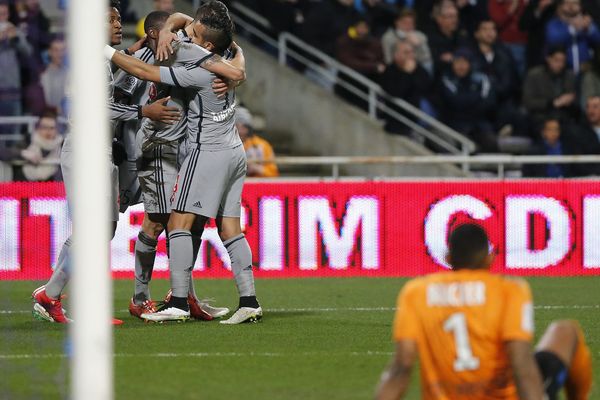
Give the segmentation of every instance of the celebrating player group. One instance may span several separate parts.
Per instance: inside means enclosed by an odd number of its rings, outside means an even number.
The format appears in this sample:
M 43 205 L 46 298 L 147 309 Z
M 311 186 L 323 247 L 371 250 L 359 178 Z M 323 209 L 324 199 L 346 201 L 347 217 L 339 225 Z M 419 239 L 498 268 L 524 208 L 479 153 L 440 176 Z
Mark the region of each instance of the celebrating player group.
M 114 234 L 120 211 L 141 201 L 144 205 L 144 220 L 135 245 L 135 288 L 129 306 L 129 314 L 147 321 L 186 320 L 190 318 L 205 320 L 224 317 L 230 309 L 212 306 L 207 302 L 199 300 L 194 289 L 192 271 L 200 246 L 202 232 L 209 218 L 215 219 L 220 237 L 230 257 L 233 274 L 240 297 L 238 309 L 221 324 L 234 324 L 257 321 L 262 317 L 262 310 L 256 297 L 252 267 L 252 253 L 240 226 L 241 197 L 247 166 L 245 153 L 234 120 L 236 102 L 235 88 L 245 80 L 245 61 L 242 49 L 233 42 L 234 27 L 225 5 L 218 1 L 207 2 L 198 9 L 194 18 L 178 13 L 172 15 L 158 10 L 149 14 L 144 21 L 145 37 L 122 53 L 110 47 L 121 44 L 122 32 L 119 1 L 111 1 L 107 16 L 110 45 L 105 47 L 106 65 L 109 81 L 109 112 L 113 130 L 113 145 L 105 150 L 110 153 L 111 188 L 110 199 Z M 70 237 L 64 244 L 51 280 L 33 292 L 34 314 L 39 318 L 58 323 L 69 323 L 61 302 L 62 293 L 70 277 L 71 241 Z M 171 289 L 161 304 L 151 300 L 149 288 L 159 235 L 167 230 Z M 61 153 L 61 165 L 69 204 L 75 189 L 71 182 L 72 148 L 68 137 Z M 113 319 L 113 324 L 122 324 L 121 320 Z

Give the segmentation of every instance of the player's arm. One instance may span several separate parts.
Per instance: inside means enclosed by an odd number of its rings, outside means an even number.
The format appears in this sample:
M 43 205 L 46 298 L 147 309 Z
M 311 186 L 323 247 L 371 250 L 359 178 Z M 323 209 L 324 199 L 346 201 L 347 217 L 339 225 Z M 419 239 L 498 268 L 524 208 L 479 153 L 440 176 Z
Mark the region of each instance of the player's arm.
M 199 66 L 206 69 L 211 72 L 233 82 L 238 86 L 246 79 L 245 64 L 245 58 L 242 49 L 234 41 L 231 47 L 234 57 L 230 60 L 226 60 L 222 57 L 216 54 L 214 54 L 210 57 L 203 60 L 199 63 Z
M 157 53 L 156 57 L 158 61 L 167 60 L 172 53 L 175 53 L 171 43 L 178 38 L 173 32 L 183 29 L 193 21 L 193 18 L 183 13 L 174 13 L 168 17 L 163 28 L 160 32 L 157 47 Z
M 146 105 L 128 105 L 117 103 L 111 100 L 108 105 L 110 121 L 127 121 L 139 119 L 146 117 L 152 120 L 161 122 L 167 124 L 172 124 L 178 121 L 181 117 L 179 110 L 176 107 L 166 106 L 171 97 L 167 97 Z
M 105 46 L 105 57 L 126 72 L 142 80 L 156 82 L 160 83 L 160 70 L 158 66 L 148 64 L 136 58 L 117 51 L 109 46 Z
M 541 376 L 533 355 L 530 341 L 514 340 L 505 343 L 513 373 L 520 399 L 533 400 L 542 400 L 544 397 L 544 391 Z
M 392 361 L 383 373 L 379 384 L 377 388 L 375 398 L 378 400 L 393 400 L 402 399 L 407 390 L 409 385 L 412 368 L 415 363 L 417 356 L 417 343 L 413 340 L 404 339 L 397 342 L 396 347 L 396 353 Z

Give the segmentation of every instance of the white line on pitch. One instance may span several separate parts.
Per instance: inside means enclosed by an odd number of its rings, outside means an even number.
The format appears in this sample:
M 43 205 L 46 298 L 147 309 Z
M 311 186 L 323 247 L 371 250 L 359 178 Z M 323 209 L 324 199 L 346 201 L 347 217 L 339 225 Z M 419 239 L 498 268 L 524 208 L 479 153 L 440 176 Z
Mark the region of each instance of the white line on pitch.
M 195 358 L 218 357 L 278 357 L 301 356 L 321 356 L 325 354 L 359 356 L 389 356 L 393 354 L 392 352 L 374 351 L 367 351 L 365 352 L 351 352 L 347 353 L 343 352 L 313 352 L 291 353 L 261 352 L 209 352 L 187 353 L 151 353 L 147 354 L 139 353 L 115 353 L 113 357 L 126 358 L 133 358 L 137 357 L 142 358 Z M 0 354 L 0 360 L 37 359 L 42 359 L 63 358 L 68 357 L 64 354 Z
M 306 308 L 277 308 L 265 309 L 264 312 L 283 313 L 306 312 L 341 312 L 345 311 L 358 312 L 380 312 L 395 311 L 396 307 L 326 307 L 322 308 L 316 307 L 308 307 Z M 600 304 L 594 305 L 538 305 L 533 308 L 543 310 L 564 309 L 600 309 Z M 23 314 L 30 313 L 32 310 L 0 310 L 0 315 L 5 314 Z M 121 310 L 117 310 L 117 312 L 122 313 L 128 312 L 127 308 Z

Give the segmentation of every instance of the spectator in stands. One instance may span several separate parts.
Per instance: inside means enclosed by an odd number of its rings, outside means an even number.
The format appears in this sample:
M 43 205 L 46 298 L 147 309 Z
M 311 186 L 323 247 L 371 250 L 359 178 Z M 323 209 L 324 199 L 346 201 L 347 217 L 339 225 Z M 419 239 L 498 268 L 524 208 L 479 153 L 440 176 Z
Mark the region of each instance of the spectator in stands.
M 22 112 L 22 98 L 21 75 L 19 57 L 29 57 L 32 53 L 31 47 L 26 40 L 23 32 L 9 21 L 9 7 L 7 2 L 0 2 L 0 109 L 0 116 L 19 116 Z M 0 133 L 18 133 L 18 126 L 14 126 L 0 125 Z M 0 146 L 10 144 L 7 142 L 0 141 Z
M 493 117 L 494 128 L 497 132 L 503 127 L 520 135 L 527 135 L 527 126 L 525 117 L 519 112 L 516 102 L 516 94 L 519 90 L 518 74 L 515 67 L 514 62 L 509 50 L 501 43 L 497 41 L 498 34 L 495 23 L 489 19 L 483 19 L 479 23 L 474 35 L 475 39 L 475 56 L 472 69 L 483 73 L 488 77 L 495 91 L 497 105 Z
M 402 1 L 394 0 L 355 0 L 354 3 L 355 8 L 362 17 L 368 19 L 372 28 L 372 31 L 375 36 L 380 37 L 388 26 L 391 26 L 398 11 L 398 7 L 397 3 L 402 3 Z
M 47 181 L 60 180 L 60 168 L 59 164 L 60 154 L 63 138 L 58 132 L 56 114 L 53 112 L 46 112 L 39 120 L 31 139 L 31 144 L 26 149 L 21 151 L 21 157 L 27 162 L 22 168 L 22 174 L 26 181 Z
M 237 107 L 235 116 L 236 120 L 236 126 L 243 142 L 246 153 L 248 159 L 254 159 L 267 160 L 274 159 L 275 155 L 272 147 L 269 142 L 255 134 L 252 124 L 252 116 L 248 109 L 241 107 Z M 277 166 L 274 162 L 269 162 L 264 164 L 248 163 L 247 175 L 253 177 L 275 177 L 279 176 L 279 172 Z
M 585 108 L 588 98 L 596 96 L 600 96 L 600 47 L 597 47 L 594 52 L 594 57 L 589 70 L 584 73 L 581 84 L 581 103 Z
M 415 29 L 416 17 L 415 12 L 409 9 L 405 9 L 397 14 L 394 22 L 394 26 L 389 28 L 382 37 L 382 46 L 385 63 L 389 65 L 394 61 L 396 49 L 396 45 L 399 40 L 408 40 L 414 48 L 416 60 L 421 66 L 431 73 L 433 69 L 431 52 L 428 44 L 428 40 L 425 34 Z
M 540 126 L 538 142 L 531 150 L 531 155 L 553 155 L 553 156 L 581 154 L 580 149 L 574 137 L 562 134 L 563 128 L 559 119 L 553 116 L 543 120 Z M 587 166 L 579 164 L 531 164 L 523 166 L 523 172 L 524 176 L 555 178 L 582 176 L 592 173 Z
M 45 102 L 48 107 L 52 107 L 57 111 L 59 115 L 62 115 L 61 104 L 65 95 L 65 91 L 68 72 L 65 63 L 66 44 L 62 38 L 55 38 L 51 43 L 48 53 L 50 59 L 50 63 L 42 74 L 40 78 L 44 93 Z
M 415 51 L 412 43 L 408 39 L 404 39 L 397 42 L 394 54 L 393 64 L 388 65 L 381 79 L 381 85 L 386 92 L 393 97 L 400 98 L 419 108 L 421 103 L 431 92 L 432 80 L 427 72 L 417 61 Z M 387 117 L 385 128 L 388 132 L 406 134 L 408 133 L 405 126 L 394 119 Z M 388 107 L 394 108 L 394 106 L 389 102 Z
M 568 65 L 575 73 L 579 73 L 582 69 L 583 65 L 590 61 L 593 47 L 600 45 L 600 31 L 595 23 L 593 23 L 591 16 L 582 13 L 580 0 L 559 0 L 555 18 L 549 21 L 546 27 L 546 43 L 550 46 L 560 45 L 567 49 L 567 61 Z
M 496 105 L 496 96 L 490 80 L 485 74 L 475 71 L 471 68 L 473 56 L 471 51 L 467 48 L 459 48 L 453 55 L 452 68 L 442 75 L 440 93 L 442 104 L 441 110 L 443 121 L 455 130 L 468 136 L 478 145 L 478 152 L 492 152 L 497 151 L 497 138 L 489 121 L 489 115 Z
M 463 32 L 459 30 L 459 18 L 458 11 L 453 2 L 444 0 L 440 3 L 435 5 L 432 12 L 435 24 L 431 32 L 428 33 L 429 44 L 432 54 L 434 66 L 436 74 L 441 74 L 452 65 L 453 54 L 456 49 L 466 44 L 466 37 Z
M 459 12 L 460 28 L 471 34 L 474 32 L 480 20 L 487 17 L 488 13 L 487 6 L 488 0 L 453 0 Z
M 596 95 L 588 98 L 586 102 L 585 113 L 585 119 L 582 124 L 578 127 L 577 134 L 579 143 L 585 154 L 600 154 L 600 95 Z M 600 170 L 600 165 L 596 165 L 596 171 Z
M 527 67 L 531 68 L 544 63 L 544 48 L 543 44 L 545 39 L 545 28 L 547 23 L 554 15 L 556 7 L 553 0 L 530 0 L 527 5 L 519 21 L 519 28 L 523 31 L 528 33 L 527 56 Z
M 338 38 L 336 45 L 336 57 L 340 62 L 372 80 L 377 81 L 385 69 L 381 44 L 380 40 L 370 34 L 370 27 L 368 23 L 365 19 L 361 19 L 349 29 L 345 34 Z M 335 90 L 337 94 L 353 104 L 362 107 L 366 106 L 365 102 L 343 87 L 338 85 Z M 346 81 L 350 80 L 354 86 L 362 86 L 346 74 L 339 72 L 337 78 Z
M 524 77 L 527 65 L 526 62 L 526 55 L 527 33 L 522 30 L 519 26 L 519 22 L 525 10 L 527 0 L 489 0 L 488 9 L 490 18 L 495 22 L 501 42 L 508 47 L 517 66 L 517 70 L 520 77 Z
M 41 9 L 39 0 L 15 0 L 15 6 L 16 12 L 15 24 L 21 28 L 26 33 L 28 41 L 33 48 L 33 52 L 36 57 L 35 61 L 36 65 L 31 66 L 39 69 L 31 72 L 39 74 L 41 67 L 41 55 L 42 51 L 47 49 L 49 45 L 51 37 L 50 32 L 50 22 Z
M 309 44 L 315 47 L 329 55 L 334 57 L 336 39 L 343 35 L 347 30 L 358 18 L 358 14 L 353 5 L 353 0 L 327 0 L 312 4 L 307 13 L 305 19 L 301 37 Z
M 548 50 L 546 58 L 546 65 L 538 66 L 530 70 L 524 82 L 523 89 L 523 105 L 527 110 L 534 125 L 539 125 L 551 115 L 557 115 L 564 120 L 575 119 L 579 113 L 576 100 L 576 82 L 574 73 L 566 68 L 566 53 L 563 47 L 553 47 Z

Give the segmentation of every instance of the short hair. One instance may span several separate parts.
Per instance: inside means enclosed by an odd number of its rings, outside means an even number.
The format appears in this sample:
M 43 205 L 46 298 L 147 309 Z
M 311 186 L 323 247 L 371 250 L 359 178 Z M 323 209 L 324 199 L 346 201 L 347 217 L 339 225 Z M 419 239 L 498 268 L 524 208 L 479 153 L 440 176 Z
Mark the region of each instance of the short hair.
M 482 18 L 484 19 L 480 19 L 476 24 L 476 31 L 479 30 L 484 23 L 492 23 L 496 28 L 496 24 L 495 21 L 490 18 Z
M 489 251 L 489 239 L 484 229 L 479 225 L 475 223 L 464 223 L 455 228 L 450 234 L 448 239 L 449 253 L 449 260 L 453 269 L 478 269 L 484 267 L 483 262 Z
M 554 45 L 546 48 L 545 53 L 545 57 L 549 57 L 554 55 L 558 53 L 561 53 L 566 55 L 567 51 L 565 47 L 561 45 Z
M 204 25 L 205 27 L 216 30 L 229 30 L 233 33 L 234 29 L 234 25 L 226 5 L 220 1 L 216 0 L 211 0 L 203 3 L 196 12 L 195 19 Z
M 226 5 L 220 1 L 212 0 L 201 5 L 196 12 L 195 20 L 202 24 L 205 28 L 204 35 L 204 39 L 211 42 L 215 47 L 215 52 L 221 54 L 230 46 L 233 40 L 234 29 L 234 25 L 228 12 Z
M 170 15 L 168 12 L 162 11 L 153 11 L 147 15 L 144 21 L 144 30 L 147 34 L 150 29 L 162 29 L 166 21 Z
M 395 14 L 395 16 L 394 20 L 402 19 L 403 18 L 407 17 L 411 17 L 416 19 L 417 15 L 415 11 L 409 8 L 404 8 Z
M 120 11 L 121 6 L 120 1 L 121 0 L 110 0 L 110 8 L 114 8 Z
M 444 8 L 451 7 L 458 11 L 458 9 L 454 2 L 450 0 L 442 0 L 434 4 L 434 5 L 432 9 L 432 17 L 437 17 L 441 15 Z

